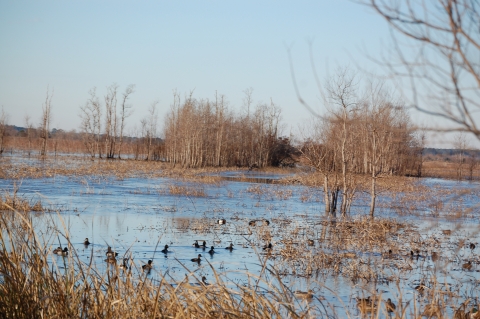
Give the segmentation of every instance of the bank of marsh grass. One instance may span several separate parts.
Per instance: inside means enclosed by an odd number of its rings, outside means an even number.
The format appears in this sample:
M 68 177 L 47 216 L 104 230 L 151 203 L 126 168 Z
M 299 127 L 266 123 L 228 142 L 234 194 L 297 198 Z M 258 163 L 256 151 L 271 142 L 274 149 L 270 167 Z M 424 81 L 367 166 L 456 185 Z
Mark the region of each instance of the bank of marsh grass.
M 0 217 L 2 229 L 0 241 L 0 312 L 3 318 L 205 318 L 298 318 L 307 317 L 316 312 L 307 305 L 296 303 L 291 291 L 284 285 L 273 285 L 260 276 L 251 275 L 248 285 L 240 285 L 225 281 L 224 276 L 211 269 L 214 275 L 210 283 L 205 283 L 194 273 L 190 273 L 183 281 L 175 282 L 166 274 L 153 280 L 132 260 L 126 264 L 132 267 L 124 271 L 118 267 L 121 263 L 114 263 L 103 272 L 95 268 L 93 264 L 84 264 L 77 256 L 74 248 L 69 244 L 70 252 L 67 257 L 57 257 L 52 255 L 49 245 L 40 245 L 41 240 L 33 230 L 26 214 L 16 213 L 15 218 Z

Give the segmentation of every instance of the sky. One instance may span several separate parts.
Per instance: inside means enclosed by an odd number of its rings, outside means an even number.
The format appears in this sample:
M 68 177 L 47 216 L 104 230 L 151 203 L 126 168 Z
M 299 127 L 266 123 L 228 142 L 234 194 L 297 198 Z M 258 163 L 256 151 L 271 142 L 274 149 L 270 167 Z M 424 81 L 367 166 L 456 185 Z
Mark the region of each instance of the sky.
M 322 108 L 309 56 L 309 42 L 313 43 L 312 47 L 313 57 L 319 77 L 323 82 L 339 66 L 379 74 L 384 70 L 369 59 L 383 50 L 382 46 L 390 37 L 387 23 L 370 9 L 355 2 L 346 0 L 286 1 L 108 1 L 47 1 L 0 1 L 0 105 L 9 116 L 9 123 L 19 126 L 25 125 L 25 115 L 29 115 L 34 124 L 40 123 L 42 105 L 48 89 L 53 92 L 51 128 L 79 131 L 80 122 L 80 107 L 86 103 L 89 90 L 96 86 L 98 96 L 103 96 L 108 86 L 116 82 L 122 92 L 130 83 L 136 86 L 130 101 L 134 113 L 127 119 L 127 132 L 140 125 L 140 121 L 147 116 L 150 105 L 157 100 L 161 126 L 162 119 L 170 107 L 174 90 L 184 95 L 192 91 L 196 99 L 214 99 L 216 93 L 225 95 L 232 109 L 241 110 L 245 89 L 253 88 L 253 104 L 273 102 L 282 108 L 284 135 L 296 134 L 300 125 L 313 116 L 299 101 L 295 91 L 290 70 L 288 53 L 290 49 L 296 79 L 303 98 L 315 107 Z M 449 147 L 448 143 L 438 137 L 430 137 L 429 146 Z M 420 125 L 429 119 L 422 115 L 412 114 L 412 118 Z

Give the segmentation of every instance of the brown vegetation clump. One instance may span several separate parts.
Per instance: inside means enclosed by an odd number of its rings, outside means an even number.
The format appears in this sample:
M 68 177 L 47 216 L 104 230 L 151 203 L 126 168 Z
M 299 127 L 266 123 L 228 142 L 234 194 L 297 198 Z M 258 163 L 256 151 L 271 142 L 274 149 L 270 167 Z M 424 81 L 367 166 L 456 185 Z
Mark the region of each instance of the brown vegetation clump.
M 170 185 L 168 189 L 169 189 L 169 193 L 172 195 L 180 195 L 192 197 L 207 197 L 207 194 L 203 188 L 184 186 L 174 185 Z
M 32 212 L 44 212 L 45 208 L 42 206 L 42 202 L 40 200 L 34 201 L 36 200 L 28 200 L 17 195 L 18 189 L 14 189 L 13 195 L 5 191 L 3 196 L 0 195 L 0 211 L 9 211 Z

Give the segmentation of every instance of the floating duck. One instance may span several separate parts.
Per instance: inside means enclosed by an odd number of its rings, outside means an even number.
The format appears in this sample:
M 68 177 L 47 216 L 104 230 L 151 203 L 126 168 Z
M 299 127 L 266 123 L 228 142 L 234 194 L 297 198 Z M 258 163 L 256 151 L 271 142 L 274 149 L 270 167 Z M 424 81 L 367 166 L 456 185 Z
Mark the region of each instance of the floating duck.
M 127 270 L 129 269 L 127 262 L 128 262 L 128 258 L 124 258 L 122 263 L 119 267 L 120 269 Z
M 201 261 L 201 259 L 202 255 L 200 254 L 199 253 L 197 258 L 194 258 L 190 260 L 193 262 L 195 262 L 200 263 Z
M 210 250 L 207 252 L 211 255 L 213 255 L 215 253 L 214 248 L 214 246 L 211 246 Z
M 233 243 L 229 243 L 231 244 L 227 247 L 225 249 L 232 251 L 233 249 Z
M 84 243 L 85 246 L 87 246 L 91 244 L 88 239 L 89 238 L 85 238 Z
M 206 241 L 203 241 L 202 245 L 201 246 L 204 250 L 206 247 Z
M 57 250 L 56 254 L 62 256 L 68 256 L 68 249 L 66 246 L 62 251 L 60 247 L 60 250 Z
M 168 252 L 168 250 L 169 246 L 167 245 L 165 245 L 163 250 L 161 250 L 162 253 L 167 254 Z
M 272 243 L 268 243 L 270 244 L 264 246 L 263 249 L 264 250 L 271 250 L 273 247 Z
M 148 260 L 147 264 L 143 265 L 142 268 L 144 271 L 148 270 L 148 271 L 152 269 L 153 268 L 152 264 L 153 262 L 152 260 Z
M 224 219 L 218 219 L 217 222 L 217 224 L 222 225 L 226 224 L 226 220 Z
M 310 299 L 314 297 L 313 289 L 312 291 L 311 289 L 306 292 L 298 290 L 294 292 L 294 295 L 298 298 L 306 299 Z
M 208 284 L 206 277 L 204 276 L 202 276 L 202 284 L 205 286 L 209 286 L 210 284 L 209 282 Z
M 111 247 L 109 245 L 107 249 L 106 255 L 108 258 L 112 258 L 112 257 L 114 258 L 118 256 L 118 253 L 113 251 Z
M 370 297 L 362 299 L 363 298 L 357 298 L 357 306 L 362 313 L 372 312 L 376 310 L 378 308 Z
M 462 267 L 462 268 L 466 270 L 470 270 L 472 269 L 472 265 L 471 261 L 467 261 L 469 262 L 463 264 Z
M 425 285 L 421 284 L 419 285 L 417 285 L 414 289 L 417 291 L 421 294 L 423 294 L 423 293 L 427 287 Z
M 198 244 L 198 240 L 195 240 L 194 244 L 192 245 L 196 248 L 200 248 L 200 245 Z
M 387 312 L 394 312 L 396 309 L 396 305 L 392 302 L 390 298 L 389 297 L 386 303 L 386 306 Z
M 53 250 L 53 254 L 59 254 L 57 253 L 62 252 L 62 248 L 60 246 L 58 247 L 57 248 Z

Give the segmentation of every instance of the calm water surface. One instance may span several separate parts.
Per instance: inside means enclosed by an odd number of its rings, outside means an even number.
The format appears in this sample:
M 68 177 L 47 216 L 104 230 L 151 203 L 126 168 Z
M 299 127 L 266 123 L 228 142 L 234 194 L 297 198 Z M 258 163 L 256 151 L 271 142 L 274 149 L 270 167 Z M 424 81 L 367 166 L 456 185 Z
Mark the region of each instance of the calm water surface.
M 113 178 L 55 176 L 51 178 L 15 180 L 19 195 L 32 201 L 41 200 L 44 207 L 50 207 L 54 212 L 32 215 L 39 236 L 53 248 L 67 245 L 67 233 L 81 260 L 87 263 L 93 262 L 99 270 L 106 269 L 105 252 L 109 245 L 122 256 L 131 256 L 137 267 L 152 259 L 154 267 L 150 275 L 154 281 L 162 275 L 174 282 L 182 279 L 190 272 L 206 276 L 208 281 L 214 282 L 211 266 L 228 282 L 246 284 L 248 280 L 245 273 L 258 274 L 261 270 L 262 246 L 266 244 L 258 234 L 249 230 L 248 223 L 252 220 L 270 220 L 270 225 L 264 226 L 259 223 L 254 227 L 267 230 L 273 234 L 272 242 L 275 248 L 281 246 L 280 237 L 285 228 L 307 229 L 303 226 L 319 225 L 318 229 L 309 226 L 303 238 L 319 238 L 324 209 L 321 190 L 298 186 L 284 186 L 273 183 L 282 175 L 254 172 L 225 172 L 223 182 L 214 184 L 189 183 L 167 178 L 131 178 L 120 180 Z M 442 284 L 454 283 L 463 286 L 465 294 L 478 290 L 479 278 L 476 263 L 472 272 L 461 271 L 461 261 L 467 259 L 478 260 L 478 253 L 462 248 L 457 250 L 457 263 L 441 267 L 426 256 L 410 261 L 413 270 L 402 273 L 401 283 L 383 282 L 358 284 L 340 276 L 301 277 L 290 275 L 283 277 L 282 281 L 293 290 L 314 289 L 316 296 L 321 297 L 342 317 L 348 312 L 351 318 L 360 317 L 353 298 L 366 294 L 366 288 L 378 291 L 384 300 L 390 298 L 396 301 L 401 293 L 405 302 L 416 300 L 414 287 L 427 275 L 434 274 Z M 473 242 L 479 243 L 478 224 L 479 184 L 445 180 L 423 179 L 418 182 L 433 188 L 451 189 L 461 188 L 466 190 L 462 197 L 443 198 L 447 201 L 454 201 L 464 209 L 472 209 L 466 218 L 452 220 L 441 215 L 432 217 L 428 209 L 421 209 L 413 216 L 398 215 L 387 206 L 392 196 L 380 196 L 377 216 L 402 219 L 415 223 L 425 238 L 442 229 L 454 229 L 456 233 L 444 245 L 457 245 L 460 239 L 467 237 Z M 205 197 L 171 195 L 169 189 L 172 185 L 204 190 Z M 368 214 L 368 195 L 361 194 L 352 209 L 352 215 Z M 208 247 L 215 246 L 216 253 L 211 255 L 205 250 L 191 246 L 195 240 L 206 241 Z M 7 193 L 13 190 L 14 180 L 0 180 L 0 189 Z M 362 254 L 362 260 L 383 258 L 380 253 Z M 205 260 L 199 265 L 190 261 L 200 253 Z M 404 256 L 393 256 L 391 263 L 400 263 Z M 267 261 L 272 268 L 280 262 L 278 258 Z M 82 244 L 86 236 L 93 244 L 87 248 Z M 170 246 L 168 255 L 160 252 L 166 243 Z M 227 219 L 226 225 L 217 225 L 217 219 Z M 233 252 L 225 249 L 231 243 L 235 244 Z M 312 253 L 321 248 L 317 243 L 312 249 Z M 60 264 L 62 257 L 51 256 Z M 278 224 L 277 220 L 285 220 L 289 223 Z M 266 278 L 274 281 L 267 272 Z

